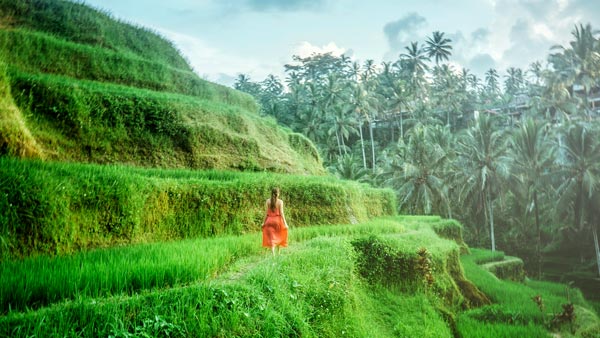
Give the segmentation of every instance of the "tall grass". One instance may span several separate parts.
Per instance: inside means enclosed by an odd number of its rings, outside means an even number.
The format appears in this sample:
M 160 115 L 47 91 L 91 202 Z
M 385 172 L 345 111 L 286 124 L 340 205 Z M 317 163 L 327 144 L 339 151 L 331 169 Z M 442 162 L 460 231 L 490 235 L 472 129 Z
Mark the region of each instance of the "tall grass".
M 0 30 L 0 52 L 8 64 L 27 73 L 47 73 L 67 76 L 73 78 L 115 83 L 135 87 L 195 96 L 209 100 L 215 100 L 229 104 L 238 106 L 251 111 L 257 111 L 257 106 L 254 100 L 248 95 L 220 85 L 211 83 L 202 79 L 192 71 L 173 68 L 154 59 L 143 59 L 138 56 L 93 46 L 83 45 L 53 37 L 43 33 L 17 30 Z
M 10 83 L 7 73 L 7 67 L 0 55 L 0 154 L 6 153 L 13 156 L 26 157 L 39 157 L 43 156 L 40 148 L 31 133 L 24 120 L 22 113 L 16 105 L 11 94 Z
M 244 110 L 218 101 L 204 100 L 189 96 L 157 92 L 89 81 L 77 81 L 62 76 L 34 75 L 13 71 L 11 77 L 15 100 L 21 110 L 28 113 L 30 127 L 35 137 L 44 145 L 49 146 L 48 156 L 56 159 L 76 161 L 133 163 L 146 166 L 212 168 L 231 168 L 246 170 L 263 170 L 319 174 L 324 171 L 315 147 L 308 139 L 283 130 L 275 122 Z
M 490 272 L 478 266 L 478 263 L 490 262 L 503 259 L 503 254 L 479 249 L 471 249 L 472 254 L 462 256 L 462 262 L 466 276 L 484 292 L 488 295 L 494 304 L 465 312 L 459 319 L 459 327 L 466 332 L 465 336 L 472 337 L 483 337 L 484 331 L 493 332 L 495 336 L 508 337 L 520 334 L 533 337 L 544 336 L 544 331 L 549 329 L 554 315 L 561 313 L 563 304 L 571 303 L 575 305 L 576 318 L 572 329 L 568 324 L 557 328 L 561 330 L 563 335 L 570 336 L 574 328 L 577 337 L 593 337 L 600 334 L 600 321 L 588 304 L 580 291 L 561 284 L 528 280 L 522 283 L 500 280 Z M 541 297 L 544 305 L 542 309 L 533 299 L 536 295 Z M 476 329 L 473 320 L 487 324 Z
M 0 263 L 0 312 L 21 311 L 27 308 L 35 308 L 69 299 L 73 300 L 79 297 L 102 297 L 111 295 L 132 294 L 145 290 L 186 285 L 209 280 L 213 278 L 238 259 L 262 253 L 259 232 L 240 236 L 228 236 L 206 239 L 200 239 L 93 250 L 72 255 L 51 257 L 47 256 L 34 257 L 22 260 L 11 260 Z M 404 225 L 392 219 L 379 219 L 358 225 L 342 225 L 319 227 L 297 228 L 290 230 L 290 241 L 293 245 L 320 237 L 339 237 L 372 233 L 386 234 L 404 231 Z
M 384 219 L 381 228 L 376 228 L 377 220 L 371 224 L 354 226 L 319 227 L 323 234 L 293 245 L 281 256 L 244 260 L 241 273 L 228 273 L 207 283 L 193 284 L 187 287 L 158 290 L 137 295 L 112 297 L 98 299 L 80 298 L 37 311 L 9 314 L 0 318 L 0 334 L 16 337 L 31 335 L 54 337 L 69 334 L 85 337 L 112 335 L 118 337 L 137 335 L 180 337 L 184 336 L 213 337 L 219 336 L 320 337 L 394 337 L 399 336 L 452 337 L 451 330 L 438 311 L 435 300 L 423 294 L 403 294 L 370 285 L 354 275 L 354 255 L 350 242 L 352 237 L 374 229 L 377 234 L 404 232 L 404 225 L 392 219 Z M 295 229 L 292 233 L 313 232 L 315 228 Z M 299 234 L 304 239 L 312 235 Z M 46 321 L 52 325 L 39 325 Z
M 522 315 L 507 321 L 503 304 L 507 301 L 526 304 L 529 295 L 513 293 L 496 299 L 497 304 L 463 312 L 459 308 L 447 307 L 435 292 L 419 289 L 408 292 L 371 283 L 355 274 L 355 266 L 358 253 L 352 248 L 352 242 L 367 235 L 376 235 L 393 244 L 400 252 L 411 253 L 420 245 L 431 247 L 435 257 L 443 251 L 457 252 L 458 243 L 451 245 L 446 239 L 436 246 L 433 219 L 420 224 L 416 218 L 386 217 L 363 224 L 312 227 L 291 229 L 291 245 L 281 255 L 273 257 L 268 252 L 258 256 L 260 234 L 107 249 L 49 260 L 41 257 L 11 262 L 22 266 L 13 270 L 24 275 L 40 271 L 40 279 L 47 278 L 56 286 L 74 284 L 83 279 L 98 279 L 115 285 L 126 276 L 133 276 L 133 280 L 163 280 L 160 276 L 173 274 L 177 271 L 193 271 L 171 285 L 157 285 L 135 291 L 126 287 L 112 293 L 99 283 L 94 284 L 98 291 L 93 292 L 89 289 L 55 301 L 52 305 L 37 310 L 15 311 L 0 316 L 0 336 L 23 337 L 34 336 L 55 337 L 70 336 L 91 337 L 102 336 L 125 337 L 137 336 L 186 337 L 276 336 L 295 337 L 491 337 L 547 337 L 549 332 L 544 325 Z M 578 323 L 587 327 L 578 327 L 575 337 L 596 337 L 599 319 L 592 312 L 586 313 L 578 309 Z M 551 283 L 535 283 L 527 286 L 542 292 L 543 297 L 560 292 L 561 286 Z M 81 275 L 76 268 L 54 279 L 46 277 L 52 270 L 71 269 L 78 263 L 83 267 Z M 481 257 L 490 259 L 483 251 L 475 250 L 466 260 L 472 262 Z M 1 271 L 1 287 L 8 291 L 5 271 Z M 471 265 L 469 275 L 488 273 Z M 200 267 L 211 267 L 203 271 L 193 266 L 194 260 Z M 435 263 L 438 276 L 445 273 Z M 562 331 L 560 336 L 571 337 L 569 331 Z M 110 269 L 112 277 L 104 277 L 106 269 Z M 427 240 L 421 242 L 418 233 L 422 233 Z M 41 304 L 29 303 L 27 307 L 34 308 Z M 496 279 L 494 284 L 506 283 Z
M 156 60 L 160 62 L 182 70 L 191 71 L 189 64 L 175 47 L 173 43 L 162 37 L 157 33 L 148 29 L 117 20 L 108 13 L 102 10 L 98 10 L 78 2 L 61 0 L 32 0 L 24 1 L 0 0 L 0 13 L 4 28 L 14 28 L 21 27 L 30 30 L 45 32 L 63 39 L 125 53 L 135 54 L 146 59 Z
M 232 234 L 242 234 L 259 230 L 264 216 L 263 204 L 273 186 L 280 186 L 287 206 L 286 214 L 289 222 L 295 226 L 344 223 L 354 218 L 361 221 L 377 216 L 394 214 L 394 200 L 392 191 L 372 188 L 355 182 L 333 180 L 329 177 L 281 175 L 261 173 L 202 172 L 186 170 L 141 169 L 121 166 L 106 166 L 29 161 L 0 157 L 0 253 L 3 258 L 43 253 L 62 254 L 102 246 Z

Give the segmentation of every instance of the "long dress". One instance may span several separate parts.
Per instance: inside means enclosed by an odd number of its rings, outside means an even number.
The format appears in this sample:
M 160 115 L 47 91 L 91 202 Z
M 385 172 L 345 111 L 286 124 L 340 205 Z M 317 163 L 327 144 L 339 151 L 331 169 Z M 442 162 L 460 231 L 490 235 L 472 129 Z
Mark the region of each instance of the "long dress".
M 283 223 L 283 221 L 278 207 L 274 212 L 269 207 L 267 210 L 267 217 L 265 221 L 265 225 L 263 228 L 263 238 L 262 247 L 271 247 L 276 246 L 287 247 L 288 232 Z

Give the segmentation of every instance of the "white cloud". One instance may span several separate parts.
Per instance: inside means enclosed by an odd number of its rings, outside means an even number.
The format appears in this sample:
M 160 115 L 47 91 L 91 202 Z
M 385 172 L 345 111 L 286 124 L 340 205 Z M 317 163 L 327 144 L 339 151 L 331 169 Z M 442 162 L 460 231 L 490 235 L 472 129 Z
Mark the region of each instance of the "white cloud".
M 330 53 L 335 56 L 340 56 L 348 51 L 346 48 L 341 47 L 337 46 L 335 42 L 330 42 L 320 47 L 312 44 L 306 41 L 302 41 L 293 49 L 293 54 L 298 56 L 304 58 L 308 57 L 314 54 L 321 54 Z
M 261 81 L 270 74 L 279 74 L 284 66 L 267 62 L 261 62 L 248 56 L 238 55 L 233 51 L 229 53 L 214 47 L 197 37 L 160 28 L 156 28 L 159 32 L 173 42 L 187 59 L 194 70 L 201 77 L 211 81 L 231 86 L 237 75 L 241 73 L 248 75 L 254 81 Z

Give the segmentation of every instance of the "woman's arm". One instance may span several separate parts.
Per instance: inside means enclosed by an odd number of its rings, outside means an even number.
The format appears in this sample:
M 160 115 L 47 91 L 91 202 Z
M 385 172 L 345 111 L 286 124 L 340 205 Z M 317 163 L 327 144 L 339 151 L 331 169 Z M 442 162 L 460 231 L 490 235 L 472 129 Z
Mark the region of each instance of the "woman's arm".
M 280 212 L 285 228 L 288 228 L 287 222 L 285 218 L 284 211 L 283 202 L 284 201 L 280 200 Z

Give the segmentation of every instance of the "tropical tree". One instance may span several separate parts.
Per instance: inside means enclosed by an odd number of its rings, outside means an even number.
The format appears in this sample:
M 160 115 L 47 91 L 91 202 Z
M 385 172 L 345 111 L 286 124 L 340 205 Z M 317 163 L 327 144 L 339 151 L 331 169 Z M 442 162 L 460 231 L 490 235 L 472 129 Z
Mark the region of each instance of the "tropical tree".
M 586 26 L 581 25 L 575 27 L 572 33 L 575 39 L 569 43 L 570 48 L 566 48 L 562 46 L 555 46 L 551 49 L 560 51 L 559 53 L 551 54 L 549 58 L 549 62 L 555 70 L 562 85 L 566 87 L 572 95 L 578 91 L 582 93 L 582 99 L 580 105 L 580 110 L 583 116 L 590 118 L 591 114 L 588 100 L 591 89 L 595 87 L 599 86 L 598 80 L 600 77 L 600 42 L 594 35 L 591 25 L 587 24 Z
M 353 87 L 353 92 L 350 101 L 351 108 L 355 114 L 356 121 L 357 121 L 362 153 L 363 167 L 367 169 L 363 132 L 363 125 L 367 122 L 370 132 L 370 138 L 372 149 L 372 163 L 374 166 L 375 160 L 374 147 L 374 143 L 371 125 L 373 119 L 372 116 L 376 113 L 375 108 L 374 97 L 367 91 L 362 83 L 355 83 Z
M 243 92 L 250 94 L 258 100 L 261 94 L 262 90 L 260 84 L 251 81 L 250 77 L 245 74 L 239 74 L 234 84 L 234 88 Z
M 519 129 L 514 132 L 511 139 L 510 154 L 512 161 L 512 168 L 511 173 L 515 181 L 523 187 L 523 192 L 520 197 L 526 199 L 518 202 L 528 206 L 525 210 L 527 214 L 533 213 L 535 226 L 536 238 L 535 253 L 538 272 L 538 278 L 541 278 L 542 257 L 541 254 L 541 224 L 540 215 L 541 205 L 540 196 L 544 196 L 550 181 L 549 178 L 556 154 L 555 149 L 552 145 L 547 129 L 547 125 L 536 121 L 530 118 L 523 122 Z
M 399 209 L 413 214 L 430 214 L 434 211 L 443 212 L 442 206 L 446 208 L 447 215 L 452 216 L 448 196 L 448 187 L 444 179 L 445 174 L 444 170 L 447 160 L 447 154 L 440 145 L 432 142 L 429 127 L 420 125 L 409 132 L 407 145 L 401 140 L 396 154 L 398 158 L 390 162 L 384 171 L 384 175 L 388 177 L 385 184 L 395 189 L 399 198 Z
M 426 83 L 425 78 L 425 74 L 428 69 L 426 62 L 429 60 L 424 49 L 419 47 L 417 42 L 412 42 L 409 46 L 405 47 L 406 53 L 400 54 L 399 67 L 402 75 L 406 80 L 411 90 L 411 95 L 414 97 L 424 94 L 424 88 Z
M 558 189 L 561 197 L 558 202 L 558 209 L 564 215 L 572 216 L 572 224 L 567 228 L 582 239 L 591 233 L 596 248 L 598 247 L 597 232 L 598 226 L 597 207 L 600 203 L 600 132 L 597 127 L 587 123 L 576 123 L 568 126 L 563 141 L 559 144 L 562 154 L 559 158 L 561 169 L 559 173 L 562 183 Z M 600 276 L 600 257 L 596 249 L 596 257 L 598 265 L 598 272 Z
M 348 155 L 339 156 L 336 162 L 327 169 L 338 177 L 338 178 L 363 182 L 367 181 L 369 177 L 369 171 L 363 167 L 357 165 L 357 161 L 352 154 L 346 154 Z
M 441 120 L 445 119 L 448 126 L 452 129 L 456 122 L 456 117 L 460 115 L 462 106 L 467 97 L 466 90 L 461 90 L 461 82 L 459 77 L 449 65 L 445 64 L 443 66 L 434 66 L 433 77 L 432 92 L 431 97 L 433 100 L 439 114 Z
M 440 61 L 448 60 L 451 54 L 452 46 L 450 45 L 451 39 L 444 37 L 444 32 L 434 31 L 431 37 L 428 38 L 426 42 L 425 52 L 429 58 L 434 58 L 437 66 Z
M 358 134 L 357 126 L 358 124 L 353 114 L 353 109 L 350 105 L 344 104 L 339 104 L 331 107 L 328 119 L 330 122 L 329 136 L 335 134 L 339 150 L 339 155 L 342 156 L 342 150 L 345 156 L 347 153 L 347 148 L 345 142 L 351 135 Z
M 457 168 L 461 169 L 457 174 L 456 184 L 460 200 L 468 207 L 472 207 L 479 211 L 482 211 L 488 224 L 492 251 L 496 250 L 494 228 L 494 213 L 493 204 L 502 187 L 502 183 L 509 177 L 509 159 L 506 155 L 507 147 L 504 130 L 498 129 L 493 118 L 483 114 L 478 118 L 459 140 L 457 152 L 458 156 L 458 163 Z
M 497 99 L 500 93 L 499 80 L 499 76 L 497 70 L 490 68 L 485 74 L 485 95 L 488 100 L 492 103 Z
M 511 67 L 507 69 L 507 74 L 505 77 L 505 83 L 504 81 L 505 89 L 505 93 L 511 95 L 515 95 L 521 90 L 524 85 L 525 81 L 522 70 L 519 68 Z

